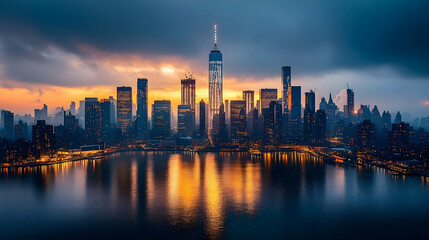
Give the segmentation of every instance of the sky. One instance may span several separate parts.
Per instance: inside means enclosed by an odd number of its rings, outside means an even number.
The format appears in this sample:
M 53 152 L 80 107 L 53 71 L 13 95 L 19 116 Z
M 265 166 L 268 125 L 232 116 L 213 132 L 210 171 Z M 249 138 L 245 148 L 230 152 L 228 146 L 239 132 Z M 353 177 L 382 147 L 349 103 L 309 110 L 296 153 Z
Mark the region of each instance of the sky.
M 132 86 L 135 96 L 136 78 L 149 78 L 149 105 L 156 99 L 171 99 L 174 105 L 180 103 L 180 79 L 184 77 L 186 69 L 194 73 L 197 86 L 197 99 L 208 99 L 208 55 L 213 46 L 213 24 L 218 25 L 218 45 L 223 54 L 224 64 L 224 99 L 241 99 L 241 90 L 254 90 L 257 94 L 261 88 L 280 88 L 280 72 L 283 65 L 292 66 L 292 85 L 302 85 L 303 92 L 316 89 L 316 103 L 331 93 L 340 107 L 345 103 L 344 90 L 348 84 L 355 91 L 355 104 L 378 105 L 380 110 L 400 111 L 409 117 L 429 116 L 429 1 L 381 0 L 298 0 L 294 1 L 284 0 L 263 1 L 249 0 L 173 0 L 141 1 L 133 0 L 121 1 L 105 0 L 101 1 L 85 0 L 1 0 L 0 5 L 0 109 L 8 109 L 20 114 L 33 112 L 33 108 L 41 108 L 45 102 L 51 111 L 58 106 L 68 107 L 71 101 L 78 102 L 86 97 L 108 98 L 116 95 L 116 86 Z

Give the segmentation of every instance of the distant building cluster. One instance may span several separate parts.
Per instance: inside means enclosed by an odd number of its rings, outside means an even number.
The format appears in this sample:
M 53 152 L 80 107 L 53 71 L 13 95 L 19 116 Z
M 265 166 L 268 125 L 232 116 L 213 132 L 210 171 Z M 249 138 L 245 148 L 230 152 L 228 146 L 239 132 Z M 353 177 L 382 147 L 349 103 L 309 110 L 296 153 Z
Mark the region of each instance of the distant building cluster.
M 357 152 L 384 159 L 429 159 L 429 133 L 423 129 L 429 129 L 429 116 L 421 119 L 420 128 L 415 128 L 404 122 L 399 111 L 394 117 L 393 122 L 389 111 L 380 112 L 376 105 L 372 109 L 366 105 L 361 105 L 359 109 L 355 109 L 354 91 L 347 87 L 347 101 L 341 111 L 330 95 L 328 101 L 323 96 L 316 108 L 316 92 L 312 90 L 304 93 L 305 105 L 302 107 L 302 86 L 292 85 L 292 68 L 284 65 L 281 69 L 281 93 L 275 88 L 259 88 L 259 99 L 255 99 L 255 90 L 244 89 L 241 99 L 223 100 L 223 60 L 216 40 L 209 56 L 208 80 L 209 88 L 208 102 L 196 100 L 196 81 L 191 74 L 187 74 L 181 81 L 181 103 L 177 109 L 177 114 L 173 114 L 170 100 L 160 99 L 152 103 L 150 117 L 148 105 L 149 80 L 145 78 L 137 78 L 136 110 L 133 116 L 132 87 L 128 86 L 117 87 L 116 99 L 112 96 L 104 99 L 88 97 L 81 101 L 77 110 L 75 102 L 71 103 L 68 109 L 57 108 L 54 115 L 48 115 L 48 105 L 34 111 L 34 115 L 15 116 L 11 111 L 1 109 L 0 126 L 0 156 L 2 162 L 14 162 L 29 159 L 38 159 L 52 154 L 59 150 L 66 151 L 91 146 L 101 149 L 130 144 L 144 144 L 156 147 L 174 146 L 179 147 L 201 146 L 211 149 L 232 149 L 249 148 L 276 149 L 283 145 L 301 145 L 327 147 L 340 145 Z M 172 128 L 175 116 L 177 116 L 177 127 Z

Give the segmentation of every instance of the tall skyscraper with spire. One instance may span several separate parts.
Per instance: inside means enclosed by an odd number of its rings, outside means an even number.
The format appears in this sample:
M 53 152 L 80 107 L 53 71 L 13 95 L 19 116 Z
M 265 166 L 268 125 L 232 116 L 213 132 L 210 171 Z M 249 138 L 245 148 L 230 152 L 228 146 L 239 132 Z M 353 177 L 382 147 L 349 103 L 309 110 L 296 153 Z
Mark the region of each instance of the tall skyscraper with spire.
M 215 24 L 214 29 L 214 46 L 209 55 L 209 122 L 208 120 L 210 129 L 212 128 L 212 119 L 215 114 L 219 114 L 219 110 L 220 106 L 223 102 L 223 73 L 222 58 L 222 54 L 218 48 L 217 43 L 217 27 Z

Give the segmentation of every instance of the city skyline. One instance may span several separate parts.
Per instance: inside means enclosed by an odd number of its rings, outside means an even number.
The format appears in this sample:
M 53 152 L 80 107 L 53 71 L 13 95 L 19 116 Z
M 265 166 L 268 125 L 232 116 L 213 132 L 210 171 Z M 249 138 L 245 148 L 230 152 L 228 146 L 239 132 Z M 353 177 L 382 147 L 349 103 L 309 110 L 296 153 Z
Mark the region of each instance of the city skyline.
M 295 19 L 294 23 L 279 23 L 271 19 L 257 20 L 243 16 L 243 22 L 233 18 L 228 20 L 220 19 L 206 4 L 190 1 L 180 8 L 193 4 L 207 11 L 199 23 L 187 24 L 190 18 L 180 18 L 178 22 L 170 23 L 166 14 L 177 15 L 166 2 L 157 4 L 146 2 L 125 4 L 119 15 L 125 15 L 123 19 L 115 19 L 111 13 L 106 13 L 107 24 L 118 20 L 122 25 L 132 24 L 134 31 L 114 25 L 111 33 L 101 39 L 88 31 L 84 32 L 66 21 L 60 14 L 70 8 L 74 10 L 68 13 L 71 18 L 82 13 L 84 7 L 90 12 L 100 14 L 93 4 L 65 6 L 59 3 L 53 7 L 58 11 L 52 11 L 47 14 L 59 21 L 57 25 L 44 21 L 42 14 L 25 14 L 29 11 L 24 2 L 6 4 L 0 19 L 1 26 L 7 23 L 0 35 L 1 49 L 0 70 L 0 109 L 10 109 L 17 113 L 29 113 L 35 108 L 40 108 L 45 103 L 53 108 L 60 106 L 66 107 L 72 101 L 77 102 L 89 96 L 101 99 L 105 96 L 114 96 L 116 86 L 131 86 L 136 78 L 143 77 L 154 80 L 150 85 L 153 95 L 160 99 L 170 98 L 174 109 L 180 101 L 177 79 L 183 78 L 186 68 L 192 71 L 197 82 L 197 99 L 208 99 L 207 51 L 212 45 L 212 26 L 216 23 L 219 29 L 218 36 L 225 54 L 224 99 L 240 99 L 241 93 L 240 85 L 244 83 L 251 89 L 258 90 L 260 86 L 281 89 L 279 81 L 279 67 L 286 65 L 294 67 L 293 79 L 298 81 L 304 91 L 317 85 L 316 98 L 326 97 L 332 92 L 335 102 L 343 101 L 347 81 L 351 88 L 360 93 L 356 100 L 356 105 L 376 103 L 380 108 L 409 114 L 413 117 L 423 117 L 429 115 L 429 100 L 425 91 L 428 85 L 427 71 L 421 66 L 428 51 L 425 42 L 424 24 L 429 22 L 428 17 L 418 10 L 408 18 L 415 27 L 409 28 L 395 13 L 405 6 L 414 9 L 426 9 L 418 4 L 407 4 L 399 0 L 396 4 L 384 5 L 386 17 L 378 19 L 370 10 L 376 3 L 367 2 L 368 8 L 353 4 L 353 12 L 350 7 L 335 1 L 330 5 L 313 8 L 291 1 L 287 3 L 274 2 L 272 6 L 251 2 L 249 12 L 255 12 L 258 7 L 272 11 L 274 16 Z M 130 19 L 125 12 L 148 8 L 153 4 L 164 6 L 166 12 L 152 18 L 161 23 L 166 37 L 159 36 L 155 27 L 140 20 Z M 288 4 L 302 10 L 308 9 L 314 11 L 316 18 L 306 23 L 307 10 L 301 17 L 289 13 Z M 343 16 L 331 11 L 335 7 L 355 14 L 340 24 L 332 20 Z M 230 10 L 224 13 L 231 18 L 240 5 L 220 1 L 218 7 L 228 6 Z M 134 37 L 129 44 L 120 39 L 119 28 Z M 101 24 L 92 17 L 85 15 L 90 30 Z M 362 16 L 373 18 L 372 25 L 354 22 Z M 47 7 L 43 1 L 35 5 L 40 8 Z M 397 92 L 406 97 L 406 102 L 397 97 Z M 322 22 L 326 31 L 316 30 Z M 369 41 L 355 41 L 364 35 Z M 400 52 L 401 46 L 407 46 L 408 51 Z M 422 36 L 410 39 L 397 36 Z M 105 8 L 113 8 L 116 4 L 110 3 Z M 67 32 L 59 30 L 58 25 L 66 28 Z M 12 97 L 17 95 L 23 96 L 18 101 Z M 375 34 L 381 25 L 383 33 Z M 159 13 L 159 8 L 155 7 L 154 13 Z M 321 17 L 330 14 L 335 14 L 328 18 Z M 133 93 L 133 103 L 137 102 Z M 150 97 L 149 102 L 153 102 L 154 98 Z M 256 57 L 263 54 L 263 58 Z

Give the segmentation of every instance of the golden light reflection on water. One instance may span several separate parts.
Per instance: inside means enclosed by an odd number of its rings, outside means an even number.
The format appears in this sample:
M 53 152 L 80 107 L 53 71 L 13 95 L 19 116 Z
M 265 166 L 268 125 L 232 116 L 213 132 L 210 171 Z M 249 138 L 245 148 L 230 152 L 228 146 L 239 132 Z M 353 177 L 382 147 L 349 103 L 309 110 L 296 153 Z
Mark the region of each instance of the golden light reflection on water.
M 205 233 L 210 238 L 220 238 L 224 232 L 227 214 L 231 209 L 240 214 L 257 215 L 261 201 L 263 177 L 267 181 L 276 181 L 269 178 L 274 168 L 281 166 L 293 173 L 283 180 L 290 181 L 279 191 L 288 191 L 297 187 L 292 184 L 298 184 L 301 193 L 311 197 L 312 184 L 315 180 L 314 166 L 323 164 L 322 160 L 309 154 L 296 152 L 266 153 L 260 158 L 251 158 L 247 153 L 167 153 L 137 152 L 113 157 L 107 160 L 87 160 L 44 166 L 1 169 L 0 174 L 5 176 L 12 175 L 18 176 L 31 175 L 40 175 L 40 184 L 44 191 L 49 191 L 56 185 L 60 186 L 69 180 L 68 176 L 72 174 L 72 184 L 71 190 L 79 202 L 85 203 L 85 198 L 98 191 L 102 194 L 102 198 L 109 202 L 111 207 L 120 211 L 126 210 L 133 221 L 138 221 L 139 211 L 145 210 L 146 218 L 150 221 L 162 221 L 163 217 L 167 218 L 170 225 L 184 227 L 191 227 L 203 220 Z M 346 189 L 350 187 L 350 181 L 346 184 L 346 170 L 335 165 L 321 173 L 320 178 L 324 180 L 327 200 L 335 203 L 345 197 Z M 429 185 L 429 178 L 422 177 L 421 181 L 424 186 Z M 280 174 L 286 175 L 287 171 L 282 170 Z M 100 191 L 101 187 L 108 190 L 106 192 Z M 360 166 L 357 171 L 364 171 Z M 377 168 L 375 171 L 386 172 Z
M 183 155 L 175 154 L 170 157 L 168 164 L 168 208 L 169 214 L 173 224 L 182 223 L 190 223 L 194 220 L 197 213 L 198 199 L 200 195 L 200 165 L 198 155 L 190 162 L 184 160 Z
M 215 155 L 211 153 L 206 155 L 205 161 L 204 176 L 205 200 L 204 198 L 205 203 L 204 203 L 207 220 L 206 221 L 206 229 L 208 236 L 214 238 L 218 238 L 220 233 L 221 233 L 224 219 L 223 218 L 223 194 L 221 190 L 220 181 L 217 170 Z

